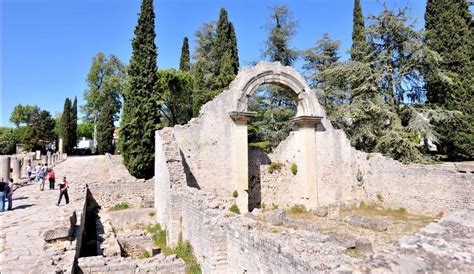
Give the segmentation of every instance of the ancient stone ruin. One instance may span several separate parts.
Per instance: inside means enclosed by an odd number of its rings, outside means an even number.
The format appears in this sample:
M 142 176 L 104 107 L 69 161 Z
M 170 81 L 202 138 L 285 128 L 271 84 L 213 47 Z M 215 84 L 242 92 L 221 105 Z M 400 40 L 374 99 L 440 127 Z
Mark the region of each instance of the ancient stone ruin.
M 242 69 L 229 88 L 202 107 L 199 117 L 192 120 L 186 125 L 156 131 L 155 180 L 155 205 L 158 221 L 167 231 L 167 243 L 173 247 L 181 241 L 189 241 L 204 273 L 300 273 L 340 269 L 367 269 L 362 265 L 374 265 L 377 257 L 361 261 L 366 256 L 392 244 L 402 238 L 386 265 L 377 264 L 382 271 L 390 271 L 390 265 L 410 260 L 410 266 L 402 271 L 445 271 L 443 264 L 428 264 L 414 254 L 419 247 L 415 242 L 430 241 L 424 235 L 433 235 L 425 231 L 410 240 L 401 237 L 413 233 L 438 217 L 452 213 L 466 217 L 466 222 L 457 221 L 464 236 L 472 235 L 471 223 L 474 205 L 474 165 L 449 163 L 433 165 L 410 164 L 406 165 L 378 154 L 370 154 L 358 151 L 352 147 L 343 131 L 334 128 L 303 77 L 295 69 L 276 63 L 260 62 L 256 66 Z M 248 97 L 262 84 L 275 84 L 289 89 L 297 104 L 297 114 L 292 120 L 294 130 L 271 154 L 247 148 L 247 123 L 254 114 L 247 109 Z M 461 270 L 472 270 L 472 245 L 465 248 L 458 246 L 459 258 L 455 261 L 437 253 L 439 261 L 446 261 Z M 458 230 L 446 217 L 439 221 L 439 231 Z M 279 163 L 280 169 L 276 172 L 269 172 L 270 163 Z M 433 256 L 434 251 L 426 247 L 424 256 Z M 297 166 L 298 173 L 290 172 L 292 164 Z M 440 232 L 438 237 L 451 237 Z M 286 217 L 286 212 L 295 212 Z
M 334 129 L 305 80 L 295 69 L 276 63 L 259 62 L 256 66 L 242 69 L 228 89 L 202 107 L 201 114 L 186 125 L 156 131 L 155 178 L 148 180 L 136 179 L 127 172 L 120 155 L 69 157 L 63 153 L 42 155 L 16 155 L 0 158 L 0 176 L 11 176 L 15 179 L 14 210 L 0 213 L 0 273 L 192 273 L 199 272 L 188 258 L 193 257 L 202 273 L 291 273 L 340 272 L 357 273 L 474 272 L 474 163 L 412 164 L 406 165 L 378 154 L 368 154 L 352 148 L 343 131 Z M 247 110 L 248 98 L 262 84 L 275 84 L 289 89 L 298 105 L 291 134 L 271 153 L 249 148 L 247 142 L 247 124 L 254 113 Z M 39 191 L 36 183 L 30 182 L 24 177 L 26 162 L 34 165 L 39 162 L 53 166 L 58 178 L 67 177 L 70 183 L 71 204 L 56 206 L 57 191 Z M 177 254 L 184 247 L 188 257 Z

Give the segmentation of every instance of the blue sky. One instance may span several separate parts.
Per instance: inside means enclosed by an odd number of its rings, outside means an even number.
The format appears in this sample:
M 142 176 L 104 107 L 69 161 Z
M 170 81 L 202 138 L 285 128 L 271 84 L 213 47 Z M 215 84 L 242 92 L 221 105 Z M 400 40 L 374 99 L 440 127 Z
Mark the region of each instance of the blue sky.
M 128 63 L 131 55 L 131 40 L 142 0 L 2 0 L 1 15 L 1 97 L 0 126 L 10 126 L 9 117 L 14 106 L 18 104 L 34 104 L 54 114 L 62 110 L 64 98 L 77 96 L 79 105 L 83 105 L 83 94 L 87 86 L 85 80 L 93 57 L 100 51 L 117 55 L 123 62 Z M 267 23 L 268 8 L 276 4 L 287 4 L 298 22 L 297 34 L 293 41 L 293 46 L 298 49 L 310 48 L 325 32 L 330 33 L 332 38 L 341 41 L 343 59 L 347 56 L 346 52 L 351 43 L 353 0 L 294 0 L 290 1 L 250 0 L 155 0 L 156 25 L 158 53 L 158 65 L 160 69 L 178 67 L 182 40 L 184 36 L 190 37 L 191 51 L 194 46 L 194 32 L 205 22 L 217 20 L 221 6 L 226 8 L 236 29 L 241 66 L 247 66 L 250 62 L 261 60 L 261 51 L 266 34 L 262 26 Z M 418 26 L 422 27 L 426 0 L 387 0 L 389 7 L 401 7 L 407 5 L 411 10 L 411 14 L 418 19 Z M 381 10 L 383 1 L 379 0 L 361 0 L 364 15 L 373 14 Z

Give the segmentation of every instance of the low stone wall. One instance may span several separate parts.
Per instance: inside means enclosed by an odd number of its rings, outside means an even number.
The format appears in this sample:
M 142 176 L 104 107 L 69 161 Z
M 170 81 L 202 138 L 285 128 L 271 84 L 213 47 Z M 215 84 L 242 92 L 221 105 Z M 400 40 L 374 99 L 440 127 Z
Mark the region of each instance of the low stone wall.
M 120 203 L 126 203 L 132 208 L 143 207 L 147 208 L 153 206 L 153 180 L 143 182 L 120 182 L 122 181 L 114 182 L 97 182 L 89 184 L 89 188 L 100 206 L 105 209 L 110 208 Z
M 109 258 L 100 256 L 86 257 L 81 258 L 78 260 L 78 264 L 81 271 L 86 274 L 101 273 L 179 273 L 185 273 L 186 266 L 183 260 L 176 257 L 176 255 L 164 256 L 160 254 L 149 259 L 134 259 L 127 257 L 109 257 Z

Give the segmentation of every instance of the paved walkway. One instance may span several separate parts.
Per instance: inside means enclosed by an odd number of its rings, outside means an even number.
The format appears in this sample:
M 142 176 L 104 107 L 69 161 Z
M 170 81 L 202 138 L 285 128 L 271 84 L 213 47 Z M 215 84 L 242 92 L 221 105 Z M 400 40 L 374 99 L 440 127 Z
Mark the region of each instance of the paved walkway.
M 0 273 L 41 273 L 40 269 L 48 270 L 57 269 L 70 270 L 75 251 L 75 242 L 63 241 L 50 244 L 44 241 L 44 233 L 48 230 L 63 226 L 67 226 L 72 212 L 76 211 L 79 223 L 85 200 L 85 184 L 96 181 L 109 176 L 105 161 L 103 156 L 92 156 L 88 157 L 71 157 L 54 168 L 58 182 L 66 175 L 70 186 L 69 190 L 70 204 L 66 206 L 64 198 L 60 207 L 56 205 L 59 195 L 58 186 L 54 191 L 49 189 L 49 184 L 45 183 L 45 190 L 40 192 L 38 183 L 30 183 L 17 189 L 13 195 L 13 211 L 0 212 Z M 66 258 L 66 261 L 58 262 L 62 258 Z

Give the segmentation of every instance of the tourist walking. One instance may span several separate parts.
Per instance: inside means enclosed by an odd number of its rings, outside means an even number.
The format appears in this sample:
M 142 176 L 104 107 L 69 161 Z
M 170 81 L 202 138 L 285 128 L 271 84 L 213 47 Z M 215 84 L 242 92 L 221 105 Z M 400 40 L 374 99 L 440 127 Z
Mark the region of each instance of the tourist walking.
M 55 174 L 53 170 L 54 169 L 50 169 L 49 174 L 48 172 L 49 188 L 50 190 L 54 190 L 55 186 Z
M 7 210 L 12 210 L 12 198 L 14 183 L 12 182 L 14 182 L 13 178 L 10 178 L 10 180 L 8 184 L 7 196 L 8 204 Z
M 28 163 L 27 166 L 26 170 L 27 172 L 28 181 L 29 183 L 32 179 L 31 174 L 32 176 L 32 167 L 30 163 Z
M 60 194 L 59 199 L 57 205 L 59 206 L 63 196 L 65 197 L 66 203 L 67 204 L 69 203 L 68 190 L 68 183 L 65 176 L 64 178 L 63 176 L 63 180 L 59 185 Z
M 5 209 L 5 197 L 7 192 L 8 186 L 8 185 L 4 180 L 4 179 L 2 176 L 0 183 L 0 212 L 3 212 Z
M 37 179 L 38 177 L 39 183 L 40 191 L 43 191 L 44 190 L 45 178 L 46 174 L 45 176 L 45 170 L 42 166 L 37 174 Z

